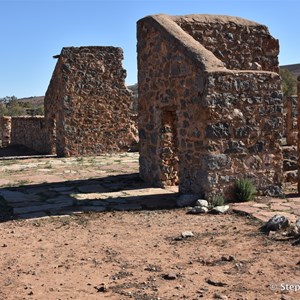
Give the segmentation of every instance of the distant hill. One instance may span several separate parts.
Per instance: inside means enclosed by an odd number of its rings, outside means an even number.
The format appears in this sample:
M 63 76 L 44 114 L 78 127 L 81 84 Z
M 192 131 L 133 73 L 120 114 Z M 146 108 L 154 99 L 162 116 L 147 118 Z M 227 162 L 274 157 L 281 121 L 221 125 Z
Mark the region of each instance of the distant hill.
M 290 71 L 295 77 L 297 79 L 299 75 L 300 77 L 300 64 L 292 64 L 290 65 L 284 65 L 279 67 L 282 69 L 286 69 Z
M 18 101 L 21 101 L 23 103 L 30 103 L 33 107 L 37 107 L 43 105 L 44 103 L 44 96 L 32 96 L 34 97 L 18 98 Z

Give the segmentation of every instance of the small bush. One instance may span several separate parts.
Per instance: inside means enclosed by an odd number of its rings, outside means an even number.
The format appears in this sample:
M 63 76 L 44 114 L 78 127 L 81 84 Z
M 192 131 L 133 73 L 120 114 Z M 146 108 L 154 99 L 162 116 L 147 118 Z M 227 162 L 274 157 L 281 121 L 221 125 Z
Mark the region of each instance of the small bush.
M 254 199 L 256 193 L 256 189 L 253 183 L 250 179 L 244 178 L 243 178 L 236 180 L 236 181 L 233 188 L 232 195 L 232 201 L 235 202 L 243 202 L 250 201 Z
M 218 195 L 214 196 L 212 201 L 211 203 L 211 207 L 219 206 L 223 206 L 226 202 L 226 200 L 223 195 Z

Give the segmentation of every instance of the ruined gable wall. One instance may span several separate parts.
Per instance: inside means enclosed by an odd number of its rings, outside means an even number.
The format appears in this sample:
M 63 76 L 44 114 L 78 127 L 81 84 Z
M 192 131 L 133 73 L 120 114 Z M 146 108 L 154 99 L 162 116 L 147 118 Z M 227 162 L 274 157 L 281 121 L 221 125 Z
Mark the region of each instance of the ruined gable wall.
M 136 132 L 133 108 L 133 99 L 131 93 L 126 89 L 124 81 L 126 76 L 126 72 L 122 66 L 123 53 L 121 48 L 109 47 L 81 47 L 77 48 L 71 47 L 63 49 L 60 55 L 54 80 L 51 88 L 53 96 L 48 96 L 56 99 L 55 100 L 56 105 L 60 114 L 57 119 L 57 151 L 59 155 L 69 156 L 72 155 L 93 155 L 108 152 L 128 151 L 136 140 Z M 57 84 L 60 88 L 55 92 Z
M 138 22 L 138 57 L 139 107 L 140 161 L 140 174 L 143 179 L 155 185 L 173 185 L 177 183 L 175 174 L 180 174 L 180 188 L 183 192 L 197 180 L 189 174 L 198 172 L 199 176 L 205 177 L 205 169 L 202 174 L 200 169 L 200 159 L 197 155 L 200 149 L 206 149 L 207 143 L 204 137 L 205 121 L 208 116 L 208 109 L 204 107 L 199 107 L 199 101 L 204 95 L 204 73 L 183 53 L 178 49 L 177 45 L 164 34 L 146 22 Z M 203 185 L 197 188 L 203 190 L 207 186 Z M 176 162 L 177 158 L 180 162 L 180 167 Z M 174 127 L 177 135 L 173 134 Z
M 208 18 L 196 16 L 186 17 L 174 17 L 175 22 L 179 25 L 205 47 L 224 63 L 228 69 L 237 70 L 241 70 L 260 69 L 255 63 L 257 63 L 261 66 L 261 70 L 268 71 L 279 72 L 278 62 L 279 46 L 278 40 L 273 38 L 270 34 L 267 27 L 247 20 L 239 19 L 232 17 L 221 16 L 215 19 L 210 16 Z
M 20 116 L 16 117 L 11 117 L 11 136 L 10 145 L 23 145 L 38 152 L 43 154 L 47 152 L 47 144 L 46 142 L 47 138 L 45 125 L 45 121 L 43 116 L 37 116 L 33 117 L 27 116 Z
M 184 193 L 197 193 L 208 199 L 212 199 L 217 194 L 227 194 L 237 178 L 249 177 L 253 179 L 259 192 L 272 195 L 280 192 L 282 173 L 282 155 L 280 145 L 283 129 L 281 84 L 278 74 L 269 72 L 224 70 L 220 67 L 208 72 L 203 70 L 185 50 L 186 42 L 182 47 L 177 45 L 175 40 L 169 33 L 172 29 L 168 30 L 160 29 L 151 18 L 138 21 L 139 116 L 140 150 L 140 174 L 143 179 L 153 184 L 162 185 L 175 184 L 168 176 L 173 166 L 170 157 L 175 148 L 170 144 L 163 143 L 165 132 L 163 121 L 167 112 L 176 117 L 178 160 L 179 158 L 179 192 Z M 172 130 L 167 126 L 169 137 Z M 204 61 L 211 56 L 199 59 Z

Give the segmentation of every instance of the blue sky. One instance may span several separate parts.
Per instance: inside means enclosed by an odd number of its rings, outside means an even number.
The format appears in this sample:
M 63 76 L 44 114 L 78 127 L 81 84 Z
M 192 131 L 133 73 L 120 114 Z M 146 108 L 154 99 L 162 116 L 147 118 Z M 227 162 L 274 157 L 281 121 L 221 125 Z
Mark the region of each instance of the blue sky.
M 241 17 L 267 25 L 272 35 L 280 40 L 280 53 L 279 60 L 281 65 L 300 63 L 300 40 L 299 36 L 300 24 L 300 0 L 141 0 L 23 0 L 0 0 L 1 25 L 0 30 L 1 47 L 0 58 L 0 97 L 10 96 L 25 97 L 44 95 L 52 75 L 56 61 L 52 56 L 60 53 L 62 47 L 69 46 L 117 46 L 124 49 L 124 59 L 123 64 L 127 72 L 126 84 L 134 84 L 137 80 L 136 51 L 136 21 L 147 15 L 161 13 L 180 15 L 195 13 L 204 14 L 221 14 Z

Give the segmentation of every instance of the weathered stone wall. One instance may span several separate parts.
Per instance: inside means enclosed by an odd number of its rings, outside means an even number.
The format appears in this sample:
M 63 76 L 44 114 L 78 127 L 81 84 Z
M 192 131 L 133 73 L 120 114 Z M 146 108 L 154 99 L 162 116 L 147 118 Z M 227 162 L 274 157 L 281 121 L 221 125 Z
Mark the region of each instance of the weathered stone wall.
M 278 194 L 282 181 L 282 158 L 281 141 L 283 133 L 283 108 L 280 77 L 277 73 L 251 72 L 241 72 L 233 74 L 214 73 L 208 79 L 208 94 L 204 102 L 210 107 L 210 120 L 206 123 L 205 136 L 208 141 L 209 154 L 203 157 L 204 168 L 208 170 L 209 183 L 214 190 L 226 192 L 223 189 L 237 178 L 245 176 L 252 178 L 258 190 L 268 194 Z
M 297 96 L 288 96 L 286 100 L 286 142 L 288 146 L 296 145 L 297 143 L 297 137 L 298 133 L 297 124 L 298 111 L 297 106 Z
M 221 61 L 174 22 L 174 17 L 159 15 L 144 18 L 138 22 L 138 60 L 139 104 L 140 164 L 140 174 L 143 179 L 155 185 L 164 186 L 178 183 L 174 178 L 174 171 L 178 169 L 180 193 L 196 193 L 210 200 L 217 194 L 228 194 L 229 190 L 237 178 L 248 177 L 253 179 L 259 192 L 266 194 L 279 194 L 282 178 L 282 154 L 280 144 L 283 131 L 283 109 L 280 77 L 277 73 L 262 71 L 232 71 L 227 69 Z M 171 119 L 168 140 L 165 135 L 165 117 L 167 113 Z M 261 40 L 260 31 L 257 27 L 257 41 Z M 273 69 L 265 62 L 264 67 Z M 277 71 L 278 63 L 272 67 Z M 170 149 L 165 149 L 168 142 Z M 174 127 L 178 128 L 174 134 Z M 241 24 L 247 21 L 241 20 Z
M 6 147 L 10 144 L 11 140 L 11 117 L 7 116 L 3 116 L 1 119 L 1 133 L 2 147 Z
M 279 48 L 279 42 L 270 35 L 267 27 L 263 25 L 250 21 L 239 18 L 222 16 L 222 17 L 215 16 L 192 15 L 187 17 L 174 17 L 174 21 L 184 30 L 211 52 L 224 63 L 228 69 L 237 70 L 248 70 L 252 69 L 279 72 L 278 60 Z
M 298 137 L 297 142 L 298 160 L 298 193 L 300 193 L 300 75 L 297 79 L 297 94 L 298 112 Z
M 62 49 L 45 97 L 45 111 L 49 133 L 49 151 L 53 153 L 56 149 L 57 154 L 62 156 L 83 155 L 94 155 L 109 152 L 127 151 L 136 146 L 137 140 L 136 116 L 133 110 L 133 100 L 132 95 L 126 87 L 124 81 L 127 73 L 122 66 L 123 53 L 121 48 L 109 47 L 71 47 Z
M 46 141 L 47 137 L 45 125 L 45 120 L 43 116 L 37 116 L 33 117 L 27 116 L 19 116 L 15 117 L 6 117 L 2 118 L 2 136 L 5 135 L 4 144 L 2 141 L 2 146 L 17 145 L 23 145 L 38 152 L 43 154 L 47 152 L 47 145 Z M 5 121 L 3 124 L 3 119 Z

